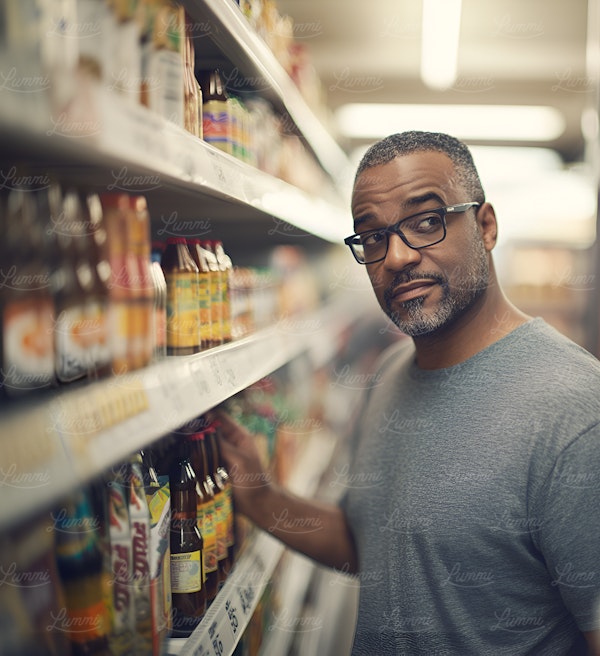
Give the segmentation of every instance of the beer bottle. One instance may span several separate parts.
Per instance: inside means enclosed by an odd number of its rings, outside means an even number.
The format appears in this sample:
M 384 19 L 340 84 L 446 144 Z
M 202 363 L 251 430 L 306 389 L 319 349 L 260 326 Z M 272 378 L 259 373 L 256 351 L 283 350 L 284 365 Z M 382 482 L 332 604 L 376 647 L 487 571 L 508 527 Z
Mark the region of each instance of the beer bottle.
M 200 431 L 189 436 L 192 467 L 196 474 L 198 486 L 197 521 L 204 543 L 204 567 L 206 582 L 206 589 L 207 603 L 212 603 L 219 589 L 219 578 L 217 552 L 217 544 L 215 502 L 215 488 L 213 480 L 208 474 L 208 466 L 204 438 L 204 433 Z
M 171 468 L 169 476 L 172 509 L 170 539 L 171 561 L 170 561 L 173 616 L 173 637 L 188 637 L 199 623 L 205 612 L 206 606 L 206 594 L 204 586 L 203 547 L 203 540 L 197 525 L 197 504 L 196 477 L 190 462 L 187 444 L 183 441 L 179 455 Z

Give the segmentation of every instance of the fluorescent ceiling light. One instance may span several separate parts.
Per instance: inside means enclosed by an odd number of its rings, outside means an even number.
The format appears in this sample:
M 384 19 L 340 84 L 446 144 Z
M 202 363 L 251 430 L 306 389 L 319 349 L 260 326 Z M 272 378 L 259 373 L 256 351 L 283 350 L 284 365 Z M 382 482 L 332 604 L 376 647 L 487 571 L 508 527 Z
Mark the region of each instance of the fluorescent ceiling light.
M 461 5 L 461 0 L 423 0 L 421 50 L 421 78 L 428 87 L 438 90 L 445 90 L 452 86 L 456 78 L 460 27 Z
M 390 134 L 410 130 L 445 132 L 463 140 L 518 141 L 550 141 L 560 136 L 565 128 L 565 119 L 557 109 L 547 106 L 491 105 L 419 105 L 397 104 L 355 103 L 342 106 L 336 111 L 337 126 L 342 135 L 352 138 L 379 139 Z

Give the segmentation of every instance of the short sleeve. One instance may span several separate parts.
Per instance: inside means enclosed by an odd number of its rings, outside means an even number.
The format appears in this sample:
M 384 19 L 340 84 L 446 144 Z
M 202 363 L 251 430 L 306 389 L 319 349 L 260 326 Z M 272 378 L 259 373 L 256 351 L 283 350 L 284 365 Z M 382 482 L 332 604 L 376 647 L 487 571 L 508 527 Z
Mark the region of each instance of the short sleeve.
M 557 587 L 566 606 L 574 618 L 581 632 L 600 629 L 600 422 L 580 435 L 563 450 L 557 460 L 551 475 L 542 489 L 539 508 L 543 507 L 539 545 L 547 566 L 552 586 Z

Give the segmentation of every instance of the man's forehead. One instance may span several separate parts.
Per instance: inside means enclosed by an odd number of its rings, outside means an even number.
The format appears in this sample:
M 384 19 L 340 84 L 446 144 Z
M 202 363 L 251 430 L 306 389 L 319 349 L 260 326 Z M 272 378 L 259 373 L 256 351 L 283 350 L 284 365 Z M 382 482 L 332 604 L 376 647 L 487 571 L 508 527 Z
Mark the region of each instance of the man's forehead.
M 442 152 L 434 151 L 419 151 L 412 153 L 400 155 L 385 163 L 372 166 L 365 169 L 357 175 L 353 189 L 353 196 L 364 193 L 375 192 L 411 183 L 437 186 L 441 189 L 448 188 L 454 188 L 459 180 L 453 163 L 449 156 Z

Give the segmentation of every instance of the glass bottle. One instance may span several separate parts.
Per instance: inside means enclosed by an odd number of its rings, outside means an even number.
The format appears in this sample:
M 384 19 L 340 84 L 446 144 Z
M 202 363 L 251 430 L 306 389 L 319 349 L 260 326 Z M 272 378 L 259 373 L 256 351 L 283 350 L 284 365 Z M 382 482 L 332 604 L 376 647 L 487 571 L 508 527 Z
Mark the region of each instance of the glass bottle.
M 230 565 L 233 565 L 234 560 L 235 540 L 235 524 L 232 483 L 219 447 L 220 423 L 220 419 L 214 419 L 211 425 L 210 438 L 217 463 L 216 474 L 221 482 L 225 495 L 226 535 L 226 544 L 228 551 Z
M 68 383 L 86 376 L 89 369 L 89 336 L 86 330 L 86 311 L 87 293 L 91 290 L 92 278 L 91 268 L 82 253 L 83 218 L 80 198 L 76 190 L 70 189 L 64 193 L 60 215 L 53 217 L 58 260 L 58 267 L 53 277 L 56 317 L 54 329 L 55 341 L 55 360 L 56 376 L 59 382 Z
M 43 216 L 42 201 L 46 199 L 46 194 L 56 193 L 55 187 L 47 192 L 40 191 L 36 194 L 24 188 L 17 188 L 2 196 L 1 218 L 2 240 L 2 263 L 0 267 L 0 321 L 2 342 L 0 367 L 4 394 L 8 397 L 18 396 L 51 386 L 54 381 L 54 347 L 53 338 L 54 304 L 51 288 L 51 273 L 47 256 L 48 252 L 46 234 L 48 216 Z
M 219 70 L 213 69 L 209 70 L 200 70 L 195 73 L 200 86 L 202 94 L 203 128 L 203 139 L 207 142 L 219 149 L 230 154 L 232 153 L 232 127 L 230 103 Z
M 170 470 L 169 477 L 172 511 L 170 537 L 171 560 L 170 565 L 173 614 L 173 637 L 188 637 L 199 623 L 205 612 L 206 606 L 206 592 L 204 587 L 203 540 L 197 525 L 197 500 L 196 477 L 190 462 L 187 446 L 184 441 L 178 458 Z
M 91 334 L 90 361 L 90 377 L 99 378 L 110 374 L 112 370 L 112 356 L 109 332 L 109 324 L 111 309 L 111 301 L 109 284 L 111 273 L 107 250 L 107 236 L 103 221 L 102 207 L 98 194 L 90 193 L 85 196 L 82 202 L 88 221 L 88 230 L 89 234 L 87 248 L 92 269 L 92 292 L 89 296 L 87 306 L 89 327 Z
M 202 248 L 200 239 L 194 238 L 188 240 L 188 245 L 192 256 L 199 270 L 199 278 L 198 293 L 201 348 L 204 350 L 211 347 L 211 335 L 212 325 L 211 312 L 211 272 L 209 267 L 206 250 Z
M 222 320 L 223 342 L 226 343 L 232 341 L 231 312 L 231 279 L 232 263 L 231 259 L 225 252 L 222 241 L 218 240 L 212 240 L 211 245 L 219 266 L 222 309 Z
M 210 302 L 211 314 L 211 336 L 210 343 L 211 347 L 217 346 L 223 343 L 223 301 L 222 296 L 221 273 L 216 256 L 212 249 L 212 244 L 210 240 L 201 240 L 201 246 L 205 254 L 206 261 L 209 269 L 210 283 L 210 292 L 211 298 Z
M 199 336 L 199 318 L 197 289 L 199 270 L 190 255 L 185 237 L 169 237 L 166 247 L 161 259 L 161 264 L 167 284 L 167 355 L 189 355 L 200 351 Z
M 215 486 L 215 508 L 217 539 L 217 554 L 219 573 L 219 583 L 220 587 L 223 585 L 231 569 L 232 564 L 227 543 L 228 526 L 227 503 L 227 494 L 226 485 L 221 473 L 218 470 L 218 457 L 216 446 L 214 425 L 210 424 L 206 430 L 204 440 L 206 449 L 209 472 Z
M 150 233 L 149 216 L 145 197 L 137 195 L 131 195 L 128 199 L 129 203 L 127 219 L 128 240 L 133 274 L 131 279 L 133 299 L 134 327 L 133 331 L 134 353 L 134 368 L 140 368 L 146 366 L 152 359 L 152 322 L 154 287 L 150 269 Z
M 207 458 L 204 439 L 204 433 L 200 431 L 189 436 L 192 465 L 196 474 L 198 486 L 197 522 L 204 541 L 204 564 L 206 584 L 207 603 L 211 603 L 217 594 L 219 587 L 219 577 L 217 553 L 217 544 L 215 502 L 215 483 L 209 475 Z

